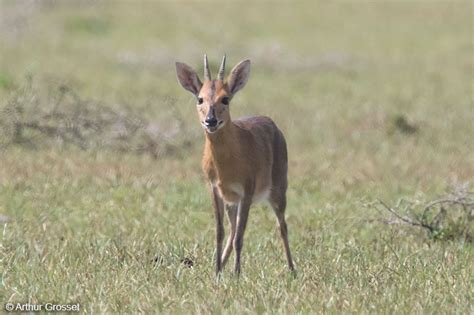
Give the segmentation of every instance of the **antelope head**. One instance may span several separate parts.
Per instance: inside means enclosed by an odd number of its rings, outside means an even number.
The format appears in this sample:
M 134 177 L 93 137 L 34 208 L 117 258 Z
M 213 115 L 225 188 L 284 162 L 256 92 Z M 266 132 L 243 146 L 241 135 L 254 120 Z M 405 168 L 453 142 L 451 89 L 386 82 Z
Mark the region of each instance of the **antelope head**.
M 211 134 L 216 132 L 227 124 L 231 122 L 229 107 L 230 101 L 237 92 L 244 87 L 249 77 L 250 71 L 250 60 L 244 60 L 238 63 L 231 71 L 230 75 L 224 81 L 225 71 L 226 56 L 224 55 L 218 72 L 217 79 L 212 79 L 208 64 L 207 55 L 204 55 L 204 81 L 202 82 L 194 69 L 184 63 L 176 62 L 176 68 L 178 80 L 182 87 L 190 92 L 196 97 L 198 114 L 201 124 L 207 133 Z

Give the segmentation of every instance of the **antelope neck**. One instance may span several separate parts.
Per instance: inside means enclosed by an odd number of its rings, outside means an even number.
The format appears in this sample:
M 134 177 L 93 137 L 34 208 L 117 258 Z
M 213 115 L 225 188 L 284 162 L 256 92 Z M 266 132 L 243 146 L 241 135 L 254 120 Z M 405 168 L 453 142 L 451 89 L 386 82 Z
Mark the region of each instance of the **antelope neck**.
M 238 143 L 236 137 L 236 127 L 231 120 L 230 120 L 225 123 L 225 125 L 215 133 L 210 134 L 206 132 L 206 145 L 210 151 L 213 158 L 217 163 L 220 157 L 227 157 L 232 155 L 235 150 Z

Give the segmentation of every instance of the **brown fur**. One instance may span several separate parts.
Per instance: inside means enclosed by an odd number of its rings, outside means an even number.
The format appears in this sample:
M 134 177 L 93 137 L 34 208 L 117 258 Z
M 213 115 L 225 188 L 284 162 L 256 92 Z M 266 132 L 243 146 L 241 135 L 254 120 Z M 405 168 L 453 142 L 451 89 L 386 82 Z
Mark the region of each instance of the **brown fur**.
M 251 204 L 261 197 L 268 199 L 277 216 L 287 258 L 289 269 L 294 270 L 288 242 L 287 228 L 284 216 L 286 205 L 287 175 L 287 149 L 285 139 L 282 133 L 270 118 L 261 116 L 243 118 L 233 121 L 230 116 L 229 105 L 224 104 L 225 98 L 231 99 L 246 83 L 249 75 L 250 61 L 243 61 L 234 67 L 226 82 L 219 80 L 207 80 L 202 83 L 195 72 L 185 64 L 177 63 L 178 78 L 183 87 L 194 94 L 198 100 L 198 113 L 201 123 L 206 129 L 206 136 L 202 166 L 204 172 L 211 186 L 216 220 L 216 272 L 220 273 L 234 247 L 236 251 L 235 273 L 240 273 L 240 257 L 248 214 Z M 224 232 L 222 221 L 224 206 L 228 215 L 231 230 L 223 253 L 222 246 Z M 209 114 L 214 117 L 219 123 L 215 130 L 205 125 Z
M 273 165 L 276 160 L 280 167 L 286 170 L 287 156 L 285 139 L 274 123 L 270 118 L 260 116 L 236 120 L 224 125 L 218 133 L 212 134 L 206 134 L 206 139 L 202 166 L 209 181 L 217 186 L 224 201 L 228 203 L 236 203 L 241 199 L 232 192 L 231 184 L 240 184 L 245 191 L 253 192 L 256 196 L 262 194 L 265 189 L 273 186 L 273 181 L 278 186 L 286 189 L 286 172 L 273 174 Z M 275 147 L 283 150 L 275 152 Z

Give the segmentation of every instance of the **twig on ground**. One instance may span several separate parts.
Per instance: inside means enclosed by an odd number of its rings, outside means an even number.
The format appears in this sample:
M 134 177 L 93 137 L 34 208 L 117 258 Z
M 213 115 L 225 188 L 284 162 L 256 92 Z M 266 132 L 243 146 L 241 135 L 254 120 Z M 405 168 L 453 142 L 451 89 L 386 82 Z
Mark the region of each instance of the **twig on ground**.
M 380 199 L 368 205 L 370 207 L 375 209 L 380 213 L 387 211 L 396 218 L 396 220 L 384 219 L 380 221 L 386 224 L 404 224 L 425 229 L 430 237 L 436 239 L 451 239 L 461 237 L 472 243 L 474 236 L 473 226 L 474 216 L 474 193 L 464 189 L 456 189 L 445 197 L 422 204 L 401 198 L 393 208 Z M 406 212 L 409 216 L 401 214 L 401 212 Z

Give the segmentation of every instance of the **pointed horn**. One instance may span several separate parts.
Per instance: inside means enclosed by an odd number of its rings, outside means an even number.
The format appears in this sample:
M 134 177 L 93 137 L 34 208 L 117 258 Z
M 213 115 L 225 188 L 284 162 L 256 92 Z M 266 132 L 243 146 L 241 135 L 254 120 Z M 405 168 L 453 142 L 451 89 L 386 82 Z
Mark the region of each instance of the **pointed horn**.
M 205 54 L 204 57 L 204 79 L 207 80 L 211 80 L 211 74 L 209 68 L 207 54 Z
M 222 81 L 224 80 L 225 70 L 226 55 L 224 55 L 222 60 L 218 74 L 218 75 L 217 79 Z

